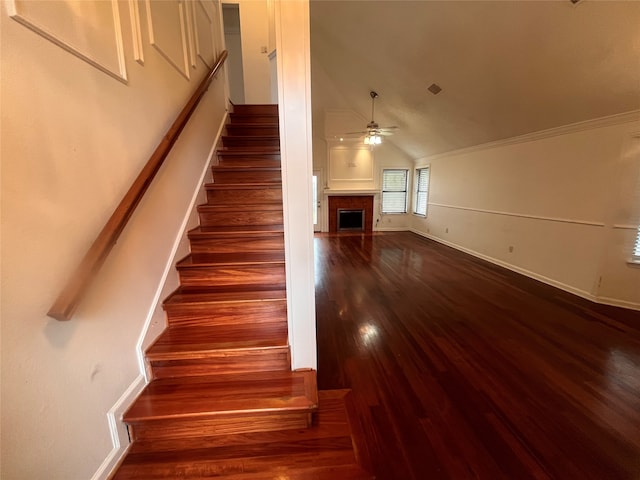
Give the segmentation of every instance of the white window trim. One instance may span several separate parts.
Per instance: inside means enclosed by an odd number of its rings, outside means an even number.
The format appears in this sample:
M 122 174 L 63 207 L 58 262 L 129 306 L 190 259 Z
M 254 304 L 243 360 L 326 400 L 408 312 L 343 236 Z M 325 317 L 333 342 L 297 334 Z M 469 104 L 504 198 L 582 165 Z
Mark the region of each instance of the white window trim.
M 414 185 L 413 191 L 414 191 L 413 199 L 412 214 L 418 217 L 423 218 L 427 218 L 428 214 L 429 197 L 430 189 L 431 171 L 430 164 L 425 165 L 417 166 L 414 169 L 413 181 Z M 427 185 L 427 189 L 426 208 L 425 214 L 423 214 L 416 212 L 417 205 L 418 183 L 418 171 L 422 169 L 429 169 L 429 177 Z
M 631 257 L 628 262 L 628 263 L 632 265 L 636 265 L 640 266 L 640 227 L 639 225 L 636 231 L 636 235 Z
M 405 215 L 409 212 L 409 208 L 408 201 L 409 203 L 410 173 L 410 168 L 404 167 L 398 167 L 391 166 L 387 167 L 383 167 L 380 171 L 380 182 L 379 186 L 380 190 L 380 202 L 379 206 L 381 215 Z M 387 170 L 405 171 L 406 173 L 405 197 L 404 212 L 384 212 L 384 172 Z

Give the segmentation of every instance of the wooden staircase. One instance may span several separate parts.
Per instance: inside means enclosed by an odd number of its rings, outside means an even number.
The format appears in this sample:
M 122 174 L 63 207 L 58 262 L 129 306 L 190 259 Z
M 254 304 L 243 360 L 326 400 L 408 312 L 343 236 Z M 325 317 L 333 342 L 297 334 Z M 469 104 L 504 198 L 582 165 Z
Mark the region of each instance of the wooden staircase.
M 231 444 L 243 445 L 265 443 L 265 435 L 280 435 L 280 439 L 300 437 L 312 423 L 312 415 L 318 408 L 315 371 L 291 371 L 287 326 L 283 216 L 277 105 L 246 106 L 235 106 L 218 152 L 218 164 L 212 167 L 214 181 L 206 185 L 207 203 L 198 207 L 200 225 L 188 233 L 192 253 L 177 263 L 181 286 L 164 302 L 168 326 L 146 353 L 154 378 L 124 415 L 133 443 L 127 456 L 111 478 L 198 478 L 230 474 L 235 478 L 273 478 L 269 472 L 286 470 L 294 478 L 305 478 L 304 471 L 312 466 L 282 457 L 282 445 L 270 452 L 262 446 L 262 462 L 238 464 L 238 454 L 228 449 Z M 368 478 L 354 463 L 350 444 L 351 461 L 345 463 L 342 478 Z M 306 456 L 314 459 L 314 448 L 306 439 Z M 326 469 L 326 477 L 335 476 L 342 466 Z M 200 465 L 197 469 L 184 467 L 190 460 Z M 224 462 L 224 455 L 235 458 L 235 462 Z M 280 459 L 267 466 L 270 457 Z

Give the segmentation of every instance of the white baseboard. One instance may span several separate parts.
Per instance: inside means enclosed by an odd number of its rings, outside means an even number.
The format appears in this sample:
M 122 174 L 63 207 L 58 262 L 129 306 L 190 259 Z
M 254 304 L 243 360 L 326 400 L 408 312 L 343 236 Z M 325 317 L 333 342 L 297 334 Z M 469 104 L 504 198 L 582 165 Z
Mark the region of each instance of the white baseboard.
M 128 433 L 126 427 L 122 421 L 122 417 L 124 413 L 129 406 L 141 392 L 147 384 L 143 375 L 139 375 L 125 391 L 106 415 L 111 435 L 113 445 L 112 449 L 103 462 L 91 478 L 91 480 L 107 480 L 109 476 L 122 460 L 126 454 L 130 446 Z
M 560 289 L 590 301 L 597 303 L 626 308 L 636 310 L 640 310 L 640 304 L 633 302 L 629 302 L 611 298 L 595 296 L 589 292 L 574 287 L 539 274 L 478 252 L 447 241 L 438 237 L 430 235 L 415 229 L 410 229 L 411 232 L 481 259 L 549 285 Z
M 374 233 L 375 231 L 382 232 L 395 232 L 406 231 L 409 229 L 406 227 L 379 227 L 374 229 Z
M 595 302 L 606 305 L 640 311 L 640 303 L 632 302 L 625 301 L 608 297 L 595 297 Z

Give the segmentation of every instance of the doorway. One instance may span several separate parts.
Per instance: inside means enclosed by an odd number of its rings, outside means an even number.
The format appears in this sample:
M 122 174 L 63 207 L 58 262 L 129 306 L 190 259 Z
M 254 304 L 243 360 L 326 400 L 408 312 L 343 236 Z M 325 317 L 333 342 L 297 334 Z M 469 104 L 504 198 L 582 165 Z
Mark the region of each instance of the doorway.
M 242 53 L 242 40 L 241 36 L 239 4 L 225 4 L 222 5 L 225 43 L 228 53 L 227 66 L 229 89 L 229 95 L 232 103 L 237 105 L 245 103 L 244 80 Z
M 322 231 L 321 216 L 321 197 L 322 193 L 319 188 L 319 186 L 321 183 L 321 170 L 314 170 L 312 178 L 312 194 L 314 202 L 313 215 L 313 224 L 314 232 Z

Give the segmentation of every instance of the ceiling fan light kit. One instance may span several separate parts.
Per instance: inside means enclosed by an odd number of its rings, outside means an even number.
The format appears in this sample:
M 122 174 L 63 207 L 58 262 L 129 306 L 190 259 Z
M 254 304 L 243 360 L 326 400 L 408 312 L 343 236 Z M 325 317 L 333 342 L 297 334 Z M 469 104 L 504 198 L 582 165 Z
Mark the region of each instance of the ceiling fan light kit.
M 343 135 L 358 135 L 359 136 L 364 135 L 363 143 L 371 147 L 382 144 L 382 136 L 388 136 L 393 134 L 393 130 L 398 128 L 397 126 L 381 127 L 379 125 L 374 119 L 375 105 L 375 100 L 378 96 L 377 92 L 373 91 L 370 91 L 370 95 L 372 103 L 371 112 L 371 121 L 366 125 L 366 130 L 358 132 L 348 132 Z M 340 141 L 343 141 L 343 136 L 340 136 Z
M 364 144 L 369 145 L 378 145 L 382 143 L 382 137 L 378 135 L 374 134 L 369 134 L 364 137 Z

